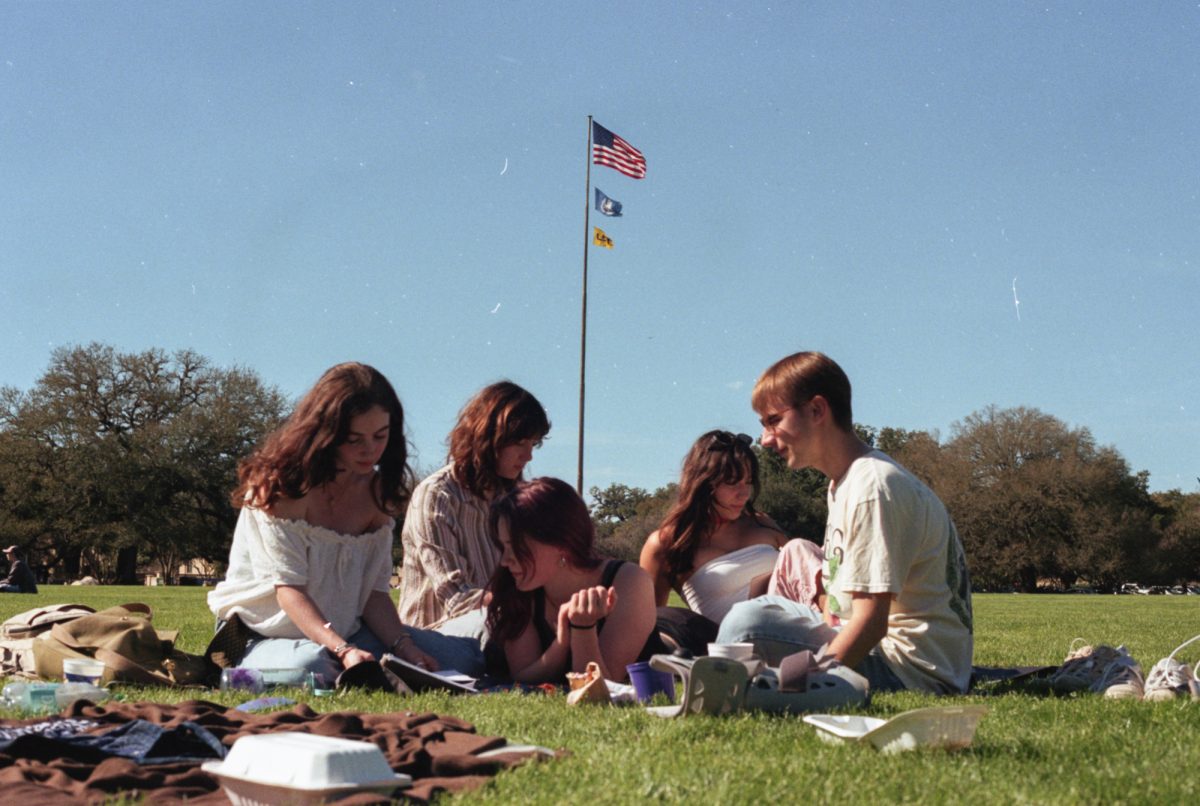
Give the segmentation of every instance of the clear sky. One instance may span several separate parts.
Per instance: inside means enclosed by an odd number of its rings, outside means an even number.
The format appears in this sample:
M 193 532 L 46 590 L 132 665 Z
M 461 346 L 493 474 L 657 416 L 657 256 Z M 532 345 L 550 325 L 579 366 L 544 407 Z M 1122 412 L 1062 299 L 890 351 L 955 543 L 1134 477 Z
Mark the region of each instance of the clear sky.
M 713 426 L 759 435 L 748 395 L 759 372 L 795 349 L 822 349 L 841 363 L 853 380 L 857 422 L 940 432 L 985 405 L 1037 407 L 1115 447 L 1159 489 L 1197 490 L 1200 418 L 1197 305 L 1200 300 L 1200 7 L 1196 3 L 1052 2 L 945 3 L 347 2 L 7 2 L 0 16 L 0 383 L 28 389 L 46 368 L 53 347 L 100 341 L 124 350 L 192 348 L 222 366 L 243 364 L 294 397 L 335 361 L 362 359 L 387 373 L 403 399 L 422 470 L 438 467 L 458 408 L 481 385 L 507 376 L 544 402 L 554 427 L 528 472 L 575 480 L 580 311 L 588 114 L 646 153 L 644 181 L 593 166 L 591 182 L 625 205 L 623 218 L 600 220 L 616 249 L 590 251 L 585 485 L 657 487 L 674 479 L 690 442 Z

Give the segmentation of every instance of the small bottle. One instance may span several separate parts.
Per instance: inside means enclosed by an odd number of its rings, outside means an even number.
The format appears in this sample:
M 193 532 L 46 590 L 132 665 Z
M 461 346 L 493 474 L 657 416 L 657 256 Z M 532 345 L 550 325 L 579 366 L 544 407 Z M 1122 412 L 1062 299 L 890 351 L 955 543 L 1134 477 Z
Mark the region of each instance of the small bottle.
M 16 682 L 5 685 L 0 696 L 5 706 L 18 709 L 28 713 L 49 713 L 58 710 L 56 694 L 62 684 L 45 682 Z
M 107 689 L 89 683 L 69 682 L 61 685 L 55 693 L 55 700 L 57 708 L 61 710 L 77 700 L 86 700 L 96 704 L 108 700 L 110 695 Z
M 29 684 L 22 682 L 14 682 L 5 685 L 0 693 L 0 701 L 5 707 L 16 708 L 23 707 L 25 693 Z

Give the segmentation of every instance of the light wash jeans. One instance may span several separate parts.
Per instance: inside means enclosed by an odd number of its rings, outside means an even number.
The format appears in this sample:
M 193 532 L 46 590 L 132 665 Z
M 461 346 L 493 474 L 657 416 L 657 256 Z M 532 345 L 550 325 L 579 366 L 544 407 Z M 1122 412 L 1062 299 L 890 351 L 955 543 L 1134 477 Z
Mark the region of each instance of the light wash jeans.
M 240 663 L 242 667 L 261 669 L 296 669 L 295 680 L 287 682 L 299 686 L 303 685 L 310 671 L 322 676 L 326 685 L 330 686 L 343 669 L 337 659 L 319 644 L 307 639 L 275 638 L 259 638 L 251 641 Z M 483 655 L 479 641 L 469 637 L 448 635 L 432 630 L 408 628 L 414 644 L 420 649 L 436 659 L 441 669 L 454 669 L 474 677 L 482 676 L 485 669 Z M 389 650 L 365 624 L 348 640 L 362 649 L 370 652 L 378 659 Z
M 760 596 L 734 605 L 721 622 L 717 639 L 718 643 L 754 642 L 756 654 L 771 666 L 777 666 L 784 656 L 804 650 L 816 652 L 836 637 L 838 631 L 825 623 L 820 613 L 807 605 L 777 596 Z M 888 665 L 878 646 L 854 669 L 867 678 L 873 691 L 896 691 L 904 689 L 904 685 Z

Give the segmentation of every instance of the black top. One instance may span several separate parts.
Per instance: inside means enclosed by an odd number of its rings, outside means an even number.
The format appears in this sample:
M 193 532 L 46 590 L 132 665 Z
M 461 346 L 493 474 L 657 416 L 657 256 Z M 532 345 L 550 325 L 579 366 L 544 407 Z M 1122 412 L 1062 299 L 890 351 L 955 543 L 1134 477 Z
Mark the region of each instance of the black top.
M 545 600 L 544 589 L 539 589 L 535 598 L 533 614 L 533 624 L 537 633 L 542 652 L 544 652 L 557 640 L 557 630 L 549 625 L 545 618 Z M 616 574 L 625 561 L 621 560 L 609 560 L 605 565 L 600 583 L 604 587 L 610 587 L 615 579 Z M 596 625 L 597 635 L 603 630 L 605 619 L 601 618 Z
M 20 593 L 37 593 L 37 585 L 34 575 L 26 563 L 20 559 L 13 559 L 8 576 L 4 579 L 0 580 L 0 584 L 15 586 Z
M 544 590 L 539 590 L 535 600 L 533 618 L 533 623 L 538 635 L 543 653 L 553 644 L 557 637 L 557 631 L 547 623 L 544 614 L 545 607 Z M 646 661 L 654 654 L 670 653 L 670 649 L 662 642 L 657 627 L 651 631 L 636 661 Z M 603 571 L 600 584 L 605 587 L 610 587 L 621 567 L 626 561 L 613 559 L 608 561 Z M 604 629 L 605 619 L 601 619 L 596 623 L 597 635 Z M 572 666 L 568 655 L 568 667 Z

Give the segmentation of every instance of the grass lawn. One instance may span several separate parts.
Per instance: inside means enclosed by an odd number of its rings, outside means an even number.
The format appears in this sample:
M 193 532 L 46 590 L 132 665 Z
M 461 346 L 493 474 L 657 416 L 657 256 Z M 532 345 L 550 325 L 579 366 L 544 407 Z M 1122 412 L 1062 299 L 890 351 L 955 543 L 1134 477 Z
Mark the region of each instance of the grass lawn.
M 868 748 L 824 745 L 798 717 L 757 714 L 660 720 L 633 709 L 568 709 L 561 697 L 498 695 L 469 697 L 429 694 L 403 699 L 380 694 L 309 700 L 303 692 L 290 693 L 318 710 L 417 710 L 456 715 L 474 723 L 480 732 L 571 751 L 565 758 L 504 773 L 484 789 L 455 798 L 461 802 L 612 803 L 685 800 L 702 803 L 829 802 L 1112 803 L 1195 802 L 1200 795 L 1200 701 L 1153 703 L 1105 700 L 1095 695 L 1054 696 L 1040 690 L 979 694 L 945 700 L 908 693 L 876 695 L 865 713 L 885 717 L 910 709 L 948 701 L 988 705 L 973 746 L 955 754 L 929 750 L 885 757 Z M 1146 669 L 1200 629 L 1200 599 L 1189 597 L 1010 595 L 976 595 L 976 664 L 1011 665 L 1059 664 L 1075 636 L 1093 643 L 1125 644 Z M 0 594 L 0 619 L 42 603 L 79 601 L 97 608 L 137 600 L 152 605 L 158 627 L 180 629 L 180 648 L 199 653 L 213 628 L 202 588 L 45 587 L 37 596 Z M 123 689 L 124 696 L 170 702 L 194 698 L 195 692 Z M 203 698 L 231 705 L 248 697 L 204 691 Z M 1200 656 L 1196 644 L 1184 651 L 1193 664 Z

